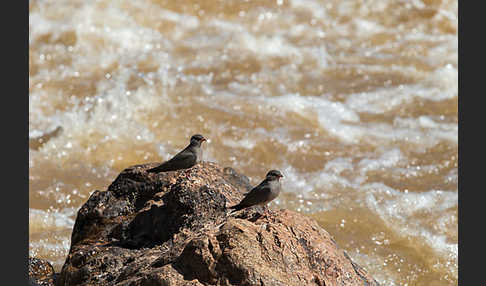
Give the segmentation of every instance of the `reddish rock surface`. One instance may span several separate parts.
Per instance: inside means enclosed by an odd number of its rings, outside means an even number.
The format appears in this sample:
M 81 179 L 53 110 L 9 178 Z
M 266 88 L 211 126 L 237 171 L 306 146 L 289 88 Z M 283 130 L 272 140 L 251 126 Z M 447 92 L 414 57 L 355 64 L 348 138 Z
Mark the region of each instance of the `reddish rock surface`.
M 230 168 L 222 168 L 213 163 L 202 162 L 190 169 L 158 174 L 151 174 L 144 172 L 157 164 L 137 165 L 124 170 L 105 191 L 95 191 L 79 211 L 73 231 L 70 251 L 55 285 L 290 285 L 379 285 L 363 268 L 352 262 L 345 252 L 337 246 L 330 235 L 313 220 L 298 213 L 286 210 L 275 211 L 250 208 L 230 214 L 227 207 L 236 204 L 251 187 L 247 178 Z

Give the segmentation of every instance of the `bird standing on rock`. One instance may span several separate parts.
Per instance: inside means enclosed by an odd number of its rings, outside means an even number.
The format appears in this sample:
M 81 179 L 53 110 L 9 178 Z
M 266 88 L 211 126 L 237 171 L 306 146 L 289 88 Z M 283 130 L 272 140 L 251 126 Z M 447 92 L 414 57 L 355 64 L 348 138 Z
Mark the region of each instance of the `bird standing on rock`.
M 206 141 L 206 138 L 199 134 L 196 134 L 191 137 L 189 145 L 169 160 L 156 167 L 147 170 L 147 172 L 156 173 L 190 168 L 198 162 L 202 160 L 202 150 L 201 146 L 202 142 Z
M 237 211 L 249 207 L 256 205 L 265 205 L 276 198 L 279 194 L 281 189 L 281 185 L 280 180 L 283 176 L 280 171 L 276 170 L 270 170 L 267 174 L 265 179 L 258 185 L 251 190 L 239 204 L 229 207 Z

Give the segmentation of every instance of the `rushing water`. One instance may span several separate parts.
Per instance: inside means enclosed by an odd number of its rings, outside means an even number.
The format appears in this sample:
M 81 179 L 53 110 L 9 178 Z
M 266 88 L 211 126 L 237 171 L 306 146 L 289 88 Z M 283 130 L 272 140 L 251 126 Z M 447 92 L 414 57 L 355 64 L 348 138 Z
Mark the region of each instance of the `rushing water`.
M 48 259 L 59 271 L 69 249 L 71 233 L 77 211 L 95 189 L 105 190 L 120 171 L 131 165 L 165 160 L 185 146 L 193 133 L 200 133 L 211 140 L 204 144 L 205 160 L 218 162 L 222 166 L 231 166 L 250 177 L 252 184 L 258 183 L 269 169 L 280 169 L 285 175 L 283 194 L 269 206 L 299 211 L 316 219 L 352 257 L 384 285 L 458 285 L 458 240 L 457 223 L 458 201 L 458 3 L 452 0 L 354 1 L 329 0 L 223 1 L 154 0 L 130 1 L 67 1 L 31 0 L 29 18 L 29 227 L 30 255 Z

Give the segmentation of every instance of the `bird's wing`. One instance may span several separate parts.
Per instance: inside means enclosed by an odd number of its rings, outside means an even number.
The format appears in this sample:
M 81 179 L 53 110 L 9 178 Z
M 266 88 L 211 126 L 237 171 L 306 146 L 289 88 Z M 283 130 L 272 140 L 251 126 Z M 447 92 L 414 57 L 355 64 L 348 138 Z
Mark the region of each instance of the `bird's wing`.
M 192 152 L 190 150 L 184 149 L 169 160 L 166 162 L 187 162 L 191 163 L 193 160 L 195 164 L 196 159 L 196 155 Z
M 149 170 L 147 171 L 150 172 L 158 172 L 173 171 L 192 167 L 196 162 L 197 157 L 194 153 L 189 150 L 185 149 L 184 149 L 169 160 L 156 167 Z
M 271 192 L 270 187 L 269 185 L 264 182 L 262 182 L 262 183 L 252 189 L 239 204 L 239 205 L 244 206 L 251 206 L 257 204 L 262 203 L 262 198 L 263 196 L 264 198 L 267 193 Z
M 184 168 L 188 168 L 192 166 L 196 163 L 197 157 L 194 153 L 189 150 L 183 150 L 165 163 L 178 169 Z

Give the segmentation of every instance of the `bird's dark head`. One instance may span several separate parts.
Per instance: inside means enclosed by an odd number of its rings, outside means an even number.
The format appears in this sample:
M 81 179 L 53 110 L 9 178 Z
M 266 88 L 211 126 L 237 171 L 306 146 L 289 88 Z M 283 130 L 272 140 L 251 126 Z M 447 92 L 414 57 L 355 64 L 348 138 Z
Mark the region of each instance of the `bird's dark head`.
M 205 139 L 202 135 L 198 134 L 196 134 L 191 137 L 190 142 L 192 144 L 200 145 L 202 142 L 206 141 L 206 137 Z
M 271 170 L 267 173 L 266 177 L 267 179 L 272 180 L 278 180 L 283 177 L 282 173 L 280 171 L 276 170 Z

